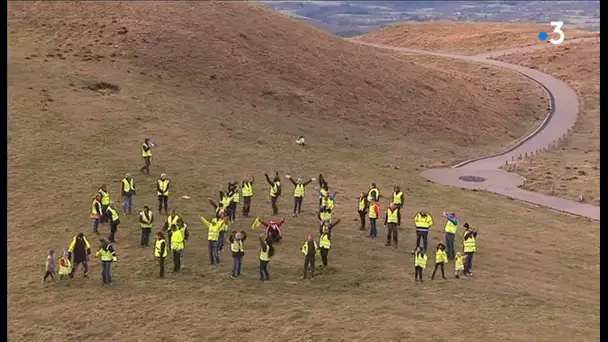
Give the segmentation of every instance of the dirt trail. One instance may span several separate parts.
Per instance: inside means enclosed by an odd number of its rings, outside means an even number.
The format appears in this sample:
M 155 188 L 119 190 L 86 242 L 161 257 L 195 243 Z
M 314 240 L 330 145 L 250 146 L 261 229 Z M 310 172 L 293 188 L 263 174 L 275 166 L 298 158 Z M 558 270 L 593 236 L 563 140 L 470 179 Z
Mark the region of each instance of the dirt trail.
M 422 175 L 433 182 L 446 185 L 472 189 L 485 190 L 520 200 L 548 207 L 557 210 L 593 219 L 600 221 L 600 207 L 592 205 L 524 190 L 517 187 L 524 183 L 524 178 L 516 174 L 498 168 L 524 154 L 536 153 L 550 147 L 555 141 L 569 133 L 578 118 L 579 104 L 577 93 L 564 82 L 554 77 L 536 70 L 517 65 L 489 59 L 508 54 L 532 51 L 546 45 L 542 44 L 521 48 L 498 51 L 471 56 L 467 56 L 448 53 L 433 52 L 364 42 L 350 38 L 352 42 L 378 48 L 411 53 L 432 55 L 460 59 L 487 64 L 509 69 L 519 73 L 533 80 L 542 86 L 549 94 L 551 109 L 549 113 L 537 130 L 522 139 L 512 147 L 505 151 L 497 154 L 479 157 L 463 162 L 448 168 L 425 170 Z M 600 39 L 598 38 L 583 38 L 583 40 Z

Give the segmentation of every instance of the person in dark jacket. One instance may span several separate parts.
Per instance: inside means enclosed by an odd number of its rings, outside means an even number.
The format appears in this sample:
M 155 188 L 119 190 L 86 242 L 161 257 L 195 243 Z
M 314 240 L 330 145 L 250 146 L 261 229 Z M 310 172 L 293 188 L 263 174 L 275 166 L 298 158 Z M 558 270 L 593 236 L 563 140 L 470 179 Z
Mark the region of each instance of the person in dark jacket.
M 365 230 L 366 218 L 369 207 L 369 202 L 367 199 L 367 195 L 363 192 L 361 192 L 359 197 L 358 198 L 358 211 L 360 218 L 361 223 L 360 230 Z
M 231 278 L 234 279 L 241 274 L 242 261 L 244 254 L 243 242 L 246 240 L 246 232 L 241 231 L 239 232 L 233 232 L 229 237 L 233 259 L 233 264 Z
M 89 242 L 82 232 L 75 236 L 72 240 L 68 249 L 69 257 L 72 262 L 73 267 L 69 276 L 73 278 L 77 268 L 79 264 L 82 264 L 84 269 L 84 277 L 88 277 L 88 262 L 90 257 L 91 251 L 91 246 Z
M 164 278 L 164 272 L 165 260 L 168 254 L 168 249 L 167 242 L 164 235 L 162 231 L 157 231 L 156 237 L 154 255 L 157 259 L 159 263 L 159 278 Z
M 315 263 L 316 255 L 320 252 L 317 244 L 312 233 L 309 233 L 307 239 L 302 246 L 301 250 L 304 256 L 304 267 L 303 272 L 302 279 L 306 279 L 308 271 L 309 266 L 310 267 L 311 279 L 314 278 L 315 272 Z
M 250 210 L 251 206 L 251 202 L 253 194 L 253 189 L 254 177 L 250 175 L 246 175 L 243 179 L 241 183 L 242 194 L 243 198 L 243 207 L 242 212 L 244 217 L 248 217 Z
M 285 177 L 290 180 L 294 187 L 295 187 L 294 192 L 294 198 L 293 215 L 291 216 L 296 216 L 300 214 L 304 196 L 305 192 L 305 187 L 316 179 L 312 178 L 305 182 L 299 177 L 295 182 L 288 173 Z
M 279 173 L 275 171 L 275 175 L 272 181 L 269 177 L 265 172 L 265 177 L 267 181 L 267 182 L 270 186 L 269 192 L 273 214 L 273 215 L 277 215 L 278 213 L 277 201 L 282 192 L 281 187 L 281 183 L 279 175 Z

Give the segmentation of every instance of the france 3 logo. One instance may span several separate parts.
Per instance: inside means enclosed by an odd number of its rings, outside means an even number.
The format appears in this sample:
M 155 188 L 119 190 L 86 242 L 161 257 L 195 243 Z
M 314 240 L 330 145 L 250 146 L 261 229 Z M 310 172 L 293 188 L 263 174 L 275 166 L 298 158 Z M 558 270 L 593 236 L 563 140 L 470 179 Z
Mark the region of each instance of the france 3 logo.
M 555 39 L 549 39 L 549 42 L 554 45 L 559 45 L 563 43 L 565 38 L 565 35 L 562 29 L 564 23 L 561 21 L 553 21 L 549 24 L 554 27 L 554 29 L 552 33 L 559 35 L 559 38 Z M 543 41 L 547 40 L 548 36 L 549 35 L 545 32 L 540 32 L 538 36 L 541 41 Z

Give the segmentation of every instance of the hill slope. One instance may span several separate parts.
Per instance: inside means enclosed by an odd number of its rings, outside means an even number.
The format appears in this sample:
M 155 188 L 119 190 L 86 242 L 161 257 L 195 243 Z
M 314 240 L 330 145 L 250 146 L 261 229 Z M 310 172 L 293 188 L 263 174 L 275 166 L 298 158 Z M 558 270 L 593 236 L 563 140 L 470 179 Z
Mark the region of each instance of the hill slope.
M 599 339 L 599 224 L 491 195 L 433 185 L 421 179 L 419 169 L 432 161 L 449 161 L 496 147 L 509 136 L 503 131 L 528 102 L 544 116 L 545 102 L 523 101 L 533 89 L 523 83 L 519 93 L 486 78 L 487 73 L 510 77 L 495 70 L 418 57 L 404 60 L 348 44 L 270 11 L 244 3 L 9 3 L 8 123 L 8 340 L 98 340 L 137 341 L 147 339 L 174 341 L 242 339 L 252 340 L 349 340 L 465 339 L 536 340 L 546 338 Z M 270 218 L 264 174 L 275 170 L 306 178 L 322 172 L 339 195 L 335 217 L 343 219 L 333 232 L 329 270 L 311 282 L 298 280 L 303 262 L 299 249 L 308 232 L 316 232 L 314 189 L 308 188 L 301 217 L 288 217 L 284 238 L 271 262 L 272 282 L 259 283 L 256 238 L 249 219 L 238 216 L 232 228 L 249 230 L 242 279 L 230 280 L 230 255 L 224 252 L 221 267 L 207 266 L 206 233 L 198 217 L 213 214 L 207 198 L 216 198 L 218 188 L 248 172 L 257 176 L 252 214 Z M 139 248 L 139 227 L 135 215 L 122 215 L 117 237 L 118 263 L 113 266 L 115 287 L 101 287 L 99 261 L 92 261 L 88 280 L 80 272 L 70 283 L 41 285 L 43 259 L 49 247 L 60 252 L 76 232 L 85 231 L 96 249 L 96 236 L 90 233 L 90 196 L 105 182 L 117 202 L 121 179 L 126 172 L 135 173 L 136 207 L 155 206 L 155 175 L 166 171 L 173 183 L 170 204 L 188 223 L 190 232 L 182 274 L 167 273 L 166 279 L 159 280 L 151 249 Z M 414 246 L 413 214 L 423 206 L 436 215 L 436 226 L 429 235 L 431 248 L 442 239 L 440 212 L 448 210 L 481 229 L 474 279 L 414 283 L 409 252 Z M 387 196 L 394 183 L 403 185 L 407 197 L 398 250 L 367 239 L 357 228 L 354 197 L 374 181 Z M 367 93 L 364 85 L 354 94 L 371 102 L 345 100 L 351 78 L 364 82 L 359 74 L 382 78 L 369 88 L 405 96 L 405 100 Z M 141 141 L 148 135 L 157 143 L 150 177 L 139 174 Z M 281 91 L 299 89 L 297 78 L 314 87 L 312 105 L 291 101 Z M 226 40 L 237 32 L 253 37 L 266 49 L 252 56 L 243 41 Z M 466 104 L 479 109 L 488 97 L 495 101 L 479 115 L 468 109 L 457 112 L 462 121 L 441 119 Z M 282 215 L 290 215 L 292 187 L 287 183 L 278 205 Z M 494 147 L 470 145 L 489 132 L 495 134 Z M 309 144 L 297 150 L 292 138 L 303 131 Z M 461 317 L 464 311 L 476 329 L 463 329 L 462 321 L 444 317 Z M 385 129 L 379 121 L 387 114 L 402 115 Z M 473 131 L 492 119 L 497 128 Z M 271 80 L 267 88 L 255 89 L 245 82 L 264 85 Z M 97 89 L 104 81 L 120 88 Z M 271 35 L 290 37 L 277 44 Z M 421 108 L 438 117 L 426 120 Z M 163 217 L 157 215 L 155 230 L 162 226 Z M 325 46 L 313 60 L 309 53 Z M 213 62 L 213 56 L 222 56 L 227 62 Z M 458 84 L 451 77 L 469 76 Z M 498 93 L 513 102 L 500 103 Z M 436 94 L 423 88 L 437 87 Z M 387 232 L 380 226 L 379 238 Z
M 538 33 L 542 31 L 549 33 L 549 39 L 553 38 L 553 26 L 547 25 L 520 23 L 461 22 L 449 21 L 431 21 L 427 22 L 400 24 L 386 27 L 380 30 L 357 37 L 358 40 L 389 45 L 435 51 L 456 52 L 471 55 L 485 52 L 532 45 L 541 43 L 538 38 Z M 568 40 L 575 38 L 597 36 L 598 33 L 569 28 L 566 24 L 563 29 Z

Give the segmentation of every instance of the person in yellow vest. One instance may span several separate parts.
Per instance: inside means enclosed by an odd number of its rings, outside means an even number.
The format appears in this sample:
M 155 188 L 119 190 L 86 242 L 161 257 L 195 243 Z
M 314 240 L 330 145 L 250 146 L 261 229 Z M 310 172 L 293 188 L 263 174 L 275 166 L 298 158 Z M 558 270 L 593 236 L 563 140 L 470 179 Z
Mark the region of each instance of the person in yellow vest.
M 65 250 L 62 257 L 60 258 L 59 263 L 59 269 L 58 274 L 59 276 L 59 280 L 62 280 L 64 276 L 69 277 L 72 272 L 72 263 L 69 257 L 69 251 Z
M 99 196 L 100 195 L 101 199 L 100 204 L 101 202 L 102 214 L 100 221 L 102 223 L 108 222 L 109 218 L 106 214 L 107 208 L 110 204 L 111 200 L 111 197 L 106 185 L 107 184 L 102 184 L 102 185 L 98 191 Z
M 369 237 L 374 241 L 377 236 L 377 220 L 380 216 L 380 208 L 379 204 L 376 199 L 373 198 L 370 202 L 368 215 L 370 223 L 370 230 Z
M 288 173 L 285 177 L 291 181 L 295 188 L 294 191 L 294 197 L 293 212 L 292 216 L 298 216 L 301 212 L 301 208 L 305 194 L 305 187 L 316 179 L 312 178 L 305 182 L 299 177 L 295 182 Z
M 441 274 L 443 279 L 446 280 L 445 274 L 444 271 L 444 266 L 448 261 L 447 255 L 445 249 L 446 249 L 444 244 L 440 243 L 437 244 L 436 250 L 435 261 L 435 265 L 434 269 L 432 273 L 431 280 L 433 280 L 436 272 L 439 267 L 441 268 Z
M 150 211 L 147 205 L 143 207 L 143 210 L 139 214 L 139 220 L 141 231 L 140 247 L 149 247 L 149 240 L 154 220 L 154 216 L 152 211 Z
M 428 242 L 428 234 L 429 230 L 433 224 L 433 219 L 430 213 L 423 209 L 417 213 L 414 218 L 415 228 L 416 226 L 416 245 L 419 246 L 422 239 L 422 248 L 425 254 L 427 252 Z
M 259 236 L 260 250 L 259 258 L 260 262 L 260 281 L 269 281 L 270 277 L 269 266 L 268 266 L 270 259 L 274 253 L 274 247 L 268 243 L 269 239 L 265 233 L 263 233 Z
M 157 181 L 158 208 L 159 214 L 162 213 L 163 206 L 164 204 L 165 215 L 168 211 L 168 201 L 170 192 L 169 189 L 170 184 L 170 180 L 166 178 L 166 173 L 161 173 L 160 177 Z
M 183 263 L 185 252 L 185 245 L 189 237 L 189 230 L 187 229 L 188 225 L 184 222 L 182 217 L 179 217 L 178 221 L 177 222 L 177 227 L 180 231 L 183 239 L 183 247 L 182 251 L 180 255 L 181 259 L 181 265 L 180 263 L 181 268 L 184 268 L 184 261 Z
M 237 207 L 240 200 L 240 195 L 238 187 L 238 182 L 233 182 L 235 183 L 229 183 L 228 188 L 228 196 L 231 200 L 229 204 L 228 203 L 229 212 L 228 219 L 232 224 L 235 220 Z
M 394 202 L 399 210 L 402 208 L 404 200 L 404 196 L 403 192 L 399 186 L 395 186 L 394 188 L 393 197 L 393 204 Z
M 208 244 L 208 248 L 210 264 L 215 265 L 220 263 L 220 258 L 218 250 L 218 242 L 220 231 L 223 227 L 224 223 L 226 223 L 227 219 L 223 214 L 220 219 L 215 221 L 213 220 L 208 220 L 202 216 L 200 218 L 204 224 L 208 229 L 208 238 L 207 236 Z
M 171 230 L 171 236 L 170 243 L 172 254 L 173 263 L 174 265 L 173 272 L 179 272 L 181 269 L 181 254 L 184 249 L 184 237 L 181 231 L 177 225 L 172 225 Z
M 281 183 L 280 178 L 278 172 L 275 172 L 275 176 L 272 181 L 265 172 L 265 177 L 267 181 L 270 186 L 269 189 L 269 194 L 271 202 L 272 209 L 273 211 L 273 215 L 277 215 L 278 211 L 277 200 L 281 196 L 282 192 Z
M 358 211 L 360 218 L 361 223 L 360 228 L 361 231 L 365 230 L 366 217 L 368 210 L 369 206 L 369 202 L 365 193 L 361 192 L 359 197 L 358 198 Z
M 336 190 L 331 196 L 329 193 L 324 194 L 326 195 L 321 199 L 321 206 L 324 207 L 328 207 L 333 211 L 335 207 L 335 202 L 337 194 Z
M 90 243 L 84 234 L 82 232 L 75 236 L 74 236 L 68 248 L 69 256 L 72 262 L 72 271 L 69 277 L 73 277 L 78 267 L 78 265 L 82 264 L 84 269 L 84 278 L 88 277 L 88 262 L 90 258 L 91 250 L 90 251 L 91 246 Z
M 215 217 L 218 218 L 223 214 L 226 214 L 227 211 L 223 204 L 222 200 L 221 200 L 223 197 L 223 192 L 220 191 L 220 201 L 217 202 L 219 203 L 215 203 L 212 199 L 208 198 L 209 203 L 211 204 L 214 209 L 215 213 Z
M 318 180 L 319 186 L 318 184 L 319 194 L 319 206 L 323 205 L 322 204 L 322 200 L 326 195 L 330 193 L 329 187 L 328 184 L 324 178 L 322 174 L 319 174 Z
M 421 247 L 417 247 L 414 252 L 415 274 L 415 281 L 419 280 L 422 284 L 423 280 L 423 271 L 426 267 L 427 262 L 428 258 L 427 254 L 423 251 Z
M 473 256 L 476 251 L 476 239 L 478 231 L 471 228 L 467 222 L 462 226 L 466 229 L 463 235 L 464 255 L 465 253 L 464 260 L 464 276 L 473 276 L 472 269 L 472 262 Z
M 321 224 L 324 222 L 331 222 L 332 216 L 332 209 L 328 207 L 324 206 L 322 206 L 319 211 L 318 218 Z
M 244 250 L 243 243 L 246 239 L 246 232 L 240 231 L 241 232 L 236 232 L 230 235 L 229 239 L 231 246 L 231 250 L 233 258 L 233 265 L 232 269 L 231 278 L 234 279 L 240 275 L 241 273 L 242 262 L 244 254 Z
M 331 232 L 328 226 L 324 226 L 321 228 L 321 232 L 319 241 L 320 253 L 322 261 L 322 267 L 327 268 L 328 264 L 328 253 L 331 247 Z
M 164 235 L 162 231 L 158 231 L 156 235 L 154 255 L 157 259 L 159 263 L 159 278 L 164 278 L 164 272 L 165 260 L 168 255 L 168 248 L 166 240 Z
M 150 168 L 152 156 L 152 150 L 151 150 L 155 145 L 151 142 L 149 138 L 145 138 L 144 142 L 142 143 L 141 150 L 141 154 L 144 160 L 144 165 L 140 170 L 140 172 L 145 172 L 148 176 L 150 173 Z
M 109 238 L 108 238 L 111 243 L 116 243 L 115 239 L 115 235 L 117 231 L 118 226 L 120 223 L 119 214 L 117 210 L 115 208 L 112 202 L 111 202 L 106 211 L 106 216 L 108 216 L 110 221 L 110 233 Z
M 460 252 L 457 252 L 455 256 L 455 278 L 460 278 L 460 273 L 461 275 L 464 271 L 464 258 Z
M 171 228 L 173 225 L 177 225 L 178 219 L 179 221 L 179 217 L 176 213 L 176 209 L 172 209 L 171 214 L 167 216 L 167 219 L 166 219 L 162 229 L 165 232 L 167 232 L 169 248 L 170 248 L 171 244 Z
M 391 246 L 391 238 L 394 243 L 394 246 L 397 247 L 398 245 L 398 228 L 400 225 L 401 216 L 397 206 L 395 203 L 391 203 L 389 207 L 386 212 L 384 225 L 387 229 L 387 238 L 385 246 Z
M 309 267 L 311 274 L 311 279 L 314 278 L 315 272 L 315 263 L 316 255 L 321 253 L 312 233 L 310 233 L 301 248 L 301 252 L 303 253 L 304 257 L 304 267 L 303 272 L 302 279 L 306 279 Z
M 91 207 L 91 216 L 90 216 L 93 221 L 93 233 L 98 234 L 99 234 L 99 228 L 100 220 L 103 215 L 103 212 L 100 200 L 101 200 L 101 197 L 98 193 L 97 195 L 93 197 L 93 201 Z
M 443 215 L 447 220 L 444 228 L 445 234 L 445 241 L 447 256 L 449 260 L 454 260 L 456 251 L 455 244 L 455 237 L 458 229 L 458 225 L 459 221 L 454 212 L 449 214 L 444 212 Z
M 242 194 L 243 200 L 243 205 L 242 212 L 244 217 L 248 217 L 250 210 L 251 206 L 251 202 L 253 195 L 253 191 L 254 177 L 251 175 L 246 175 L 243 179 L 241 183 Z
M 371 183 L 370 188 L 368 192 L 368 201 L 372 202 L 370 201 L 374 198 L 377 202 L 379 200 L 380 196 L 380 192 L 376 185 L 376 183 Z
M 100 258 L 102 265 L 102 280 L 104 285 L 107 284 L 112 285 L 112 280 L 111 267 L 112 263 L 117 261 L 116 254 L 114 249 L 110 241 L 102 238 L 100 241 L 100 247 L 96 255 Z
M 134 196 L 136 192 L 134 185 L 134 181 L 130 173 L 127 173 L 121 181 L 121 195 L 123 199 L 122 207 L 123 211 L 123 214 L 132 214 L 133 200 Z

